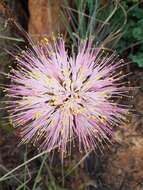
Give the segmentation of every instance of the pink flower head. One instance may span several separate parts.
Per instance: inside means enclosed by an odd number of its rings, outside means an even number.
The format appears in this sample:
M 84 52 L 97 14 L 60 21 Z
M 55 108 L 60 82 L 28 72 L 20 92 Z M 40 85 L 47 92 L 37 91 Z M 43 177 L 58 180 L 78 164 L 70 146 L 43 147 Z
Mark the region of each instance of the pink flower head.
M 128 90 L 123 80 L 124 76 L 119 70 L 124 66 L 124 62 L 114 53 L 108 54 L 99 48 L 94 48 L 91 40 L 87 41 L 80 44 L 76 54 L 69 56 L 65 46 L 64 39 L 60 38 L 52 44 L 44 43 L 32 47 L 23 52 L 19 55 L 16 58 L 18 64 L 16 70 L 12 69 L 10 74 L 11 82 L 7 90 L 9 96 L 11 97 L 9 109 L 10 114 L 14 127 L 20 129 L 20 135 L 22 139 L 22 142 L 33 142 L 34 144 L 38 144 L 39 148 L 50 151 L 57 147 L 63 153 L 69 151 L 73 141 L 78 142 L 78 146 L 80 150 L 89 151 L 95 148 L 97 142 L 101 142 L 101 140 L 108 140 L 109 142 L 113 132 L 113 127 L 121 125 L 125 122 L 125 116 L 129 109 L 123 104 L 115 102 L 118 99 L 127 94 Z

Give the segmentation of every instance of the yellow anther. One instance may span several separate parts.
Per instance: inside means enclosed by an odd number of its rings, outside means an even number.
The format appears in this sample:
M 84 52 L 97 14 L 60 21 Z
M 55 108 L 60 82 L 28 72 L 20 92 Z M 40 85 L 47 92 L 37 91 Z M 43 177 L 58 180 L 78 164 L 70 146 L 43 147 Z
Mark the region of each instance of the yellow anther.
M 101 96 L 107 96 L 107 93 L 105 92 L 101 92 Z
M 33 102 L 32 104 L 32 100 L 26 100 L 28 101 L 28 105 L 31 106 L 32 106 Z M 26 98 L 25 97 L 25 99 L 26 99 Z
M 48 77 L 46 77 L 45 80 L 47 84 L 50 84 L 51 83 L 51 79 Z
M 97 80 L 98 80 L 103 76 L 99 75 L 98 75 L 94 78 Z
M 41 116 L 42 115 L 41 112 L 36 112 L 35 115 L 35 119 L 39 119 Z
M 64 133 L 64 129 L 62 128 L 60 132 L 61 132 L 62 135 Z
M 36 80 L 39 80 L 41 76 L 40 72 L 36 71 L 34 71 L 33 74 Z
M 18 61 L 21 59 L 17 56 L 15 56 L 15 59 Z
M 49 42 L 49 41 L 47 37 L 44 37 L 44 41 L 47 45 Z
M 65 76 L 69 76 L 70 72 L 69 74 L 69 69 L 65 68 L 67 69 L 63 69 L 63 73 Z
M 96 119 L 98 118 L 93 115 L 91 115 L 90 118 L 92 119 Z
M 56 40 L 56 38 L 53 32 L 52 34 L 52 38 L 55 43 Z

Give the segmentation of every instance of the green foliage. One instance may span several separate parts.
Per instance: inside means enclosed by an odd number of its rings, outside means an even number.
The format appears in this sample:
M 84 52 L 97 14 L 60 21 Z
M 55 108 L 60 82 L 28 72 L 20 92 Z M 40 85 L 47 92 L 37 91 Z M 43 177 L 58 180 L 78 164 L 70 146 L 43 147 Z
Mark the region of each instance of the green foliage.
M 95 42 L 95 45 L 100 45 L 106 47 L 112 47 L 116 41 L 120 36 L 121 29 L 125 24 L 124 20 L 126 16 L 124 11 L 119 2 L 118 3 L 113 0 L 110 1 L 104 5 L 101 0 L 80 0 L 74 1 L 75 3 L 73 7 L 70 7 L 69 1 L 65 0 L 65 5 L 63 11 L 63 19 L 70 38 L 73 42 L 76 42 L 78 38 L 79 39 L 84 39 L 89 37 L 89 36 L 93 38 Z M 70 17 L 70 21 L 69 23 L 69 19 Z
M 124 32 L 122 37 L 116 47 L 120 54 L 126 51 L 128 54 L 128 57 L 135 63 L 140 67 L 143 67 L 143 10 L 141 6 L 141 4 L 139 4 L 139 1 L 127 0 L 129 1 L 123 1 L 123 5 L 128 13 L 127 16 L 128 21 L 124 29 Z M 138 4 L 135 4 L 135 2 L 138 2 Z M 128 52 L 127 51 L 128 49 Z
M 65 0 L 64 14 L 63 16 L 67 30 L 69 34 L 70 40 L 76 43 L 77 39 L 84 39 L 89 37 L 89 36 L 93 38 L 95 42 L 95 45 L 110 49 L 116 49 L 120 53 L 121 53 L 130 59 L 140 67 L 143 67 L 143 35 L 143 8 L 142 10 L 143 2 L 140 0 L 126 0 L 118 1 L 114 0 L 108 1 L 104 3 L 100 0 L 77 0 L 73 6 L 75 8 L 71 8 L 68 0 Z M 66 20 L 67 14 L 71 21 Z
M 139 67 L 143 67 L 143 51 L 141 51 L 135 54 L 132 54 L 132 52 L 129 56 L 132 60 L 132 61 L 138 65 Z

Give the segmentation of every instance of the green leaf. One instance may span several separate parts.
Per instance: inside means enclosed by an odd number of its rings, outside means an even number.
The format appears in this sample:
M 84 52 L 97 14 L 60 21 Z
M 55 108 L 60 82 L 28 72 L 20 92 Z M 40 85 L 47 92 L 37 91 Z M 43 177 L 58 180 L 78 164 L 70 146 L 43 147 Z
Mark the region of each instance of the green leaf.
M 137 64 L 139 67 L 143 67 L 143 52 L 139 52 L 138 54 L 134 55 L 131 54 L 129 57 L 131 58 L 133 62 Z
M 136 40 L 142 40 L 143 38 L 143 28 L 139 27 L 135 28 L 134 28 L 132 32 L 133 36 Z

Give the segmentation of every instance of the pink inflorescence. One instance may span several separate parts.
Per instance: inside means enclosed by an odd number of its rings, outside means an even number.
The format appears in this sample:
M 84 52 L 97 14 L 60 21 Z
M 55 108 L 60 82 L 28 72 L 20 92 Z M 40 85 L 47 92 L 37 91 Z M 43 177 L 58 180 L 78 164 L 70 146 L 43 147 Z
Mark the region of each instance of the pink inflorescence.
M 77 53 L 72 53 L 73 55 L 69 56 L 65 47 L 64 39 L 60 38 L 56 41 L 54 41 L 53 45 L 47 42 L 28 49 L 16 57 L 17 63 L 17 69 L 12 69 L 9 75 L 11 79 L 11 83 L 7 89 L 8 95 L 11 98 L 9 108 L 10 117 L 15 128 L 20 129 L 19 132 L 23 142 L 29 142 L 30 141 L 38 145 L 38 148 L 50 151 L 57 147 L 63 153 L 69 152 L 71 149 L 71 145 L 76 142 L 80 150 L 89 151 L 95 148 L 98 142 L 105 140 L 109 141 L 113 133 L 113 126 L 118 126 L 124 124 L 126 115 L 128 111 L 127 107 L 116 100 L 127 95 L 128 89 L 123 80 L 124 75 L 120 72 L 125 63 L 119 59 L 116 53 L 108 54 L 99 48 L 94 48 L 91 40 L 80 43 Z

